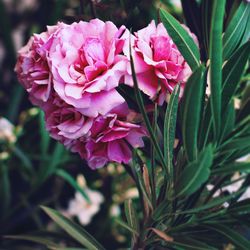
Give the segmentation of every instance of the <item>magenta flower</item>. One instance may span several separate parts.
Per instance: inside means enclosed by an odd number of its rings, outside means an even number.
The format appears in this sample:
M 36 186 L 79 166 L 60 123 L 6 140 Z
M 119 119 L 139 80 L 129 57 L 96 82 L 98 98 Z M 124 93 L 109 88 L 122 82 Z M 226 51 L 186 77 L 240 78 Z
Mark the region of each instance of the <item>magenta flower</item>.
M 166 98 L 166 94 L 172 92 L 176 84 L 180 83 L 183 88 L 185 83 L 191 72 L 190 68 L 168 34 L 163 24 L 161 23 L 156 26 L 153 20 L 147 27 L 142 29 L 135 33 L 135 36 L 131 36 L 132 50 L 132 55 L 134 60 L 135 68 L 139 86 L 140 89 L 153 100 L 157 100 L 158 104 L 162 104 Z M 133 82 L 131 72 L 130 62 L 128 62 L 127 69 L 127 73 L 124 78 L 124 83 L 132 86 Z M 129 58 L 129 44 L 128 41 L 124 48 L 124 52 Z
M 30 39 L 27 45 L 22 48 L 18 51 L 18 58 L 17 63 L 15 67 L 19 81 L 23 86 L 30 94 L 30 98 L 34 105 L 42 105 L 42 103 L 47 101 L 50 95 L 52 87 L 52 76 L 49 65 L 47 60 L 50 48 L 54 37 L 58 30 L 66 25 L 62 23 L 58 23 L 58 25 L 54 26 L 48 26 L 47 31 L 40 34 L 34 34 Z
M 111 113 L 105 116 L 100 116 L 96 118 L 91 129 L 91 133 L 90 137 L 86 140 L 79 140 L 73 148 L 72 151 L 77 152 L 81 155 L 81 157 L 87 160 L 89 166 L 93 169 L 103 167 L 106 163 L 111 161 L 121 163 L 127 163 L 131 160 L 132 156 L 131 147 L 135 148 L 144 146 L 143 142 L 142 137 L 147 135 L 144 127 L 125 121 L 126 117 L 119 117 L 119 115 Z
M 74 140 L 82 137 L 86 137 L 90 133 L 90 129 L 93 123 L 93 118 L 85 116 L 78 111 L 72 106 L 68 104 L 61 100 L 57 96 L 54 98 L 50 98 L 49 100 L 43 107 L 45 114 L 46 128 L 50 134 L 52 138 L 56 139 L 62 143 L 68 148 L 69 148 L 74 144 Z
M 94 19 L 89 22 L 78 22 L 66 27 L 59 32 L 53 42 L 50 52 L 50 62 L 52 66 L 52 72 L 54 80 L 54 88 L 58 95 L 67 103 L 81 109 L 82 113 L 85 113 L 91 116 L 96 117 L 99 113 L 104 114 L 108 111 L 105 108 L 107 104 L 107 99 L 115 104 L 117 98 L 111 90 L 118 86 L 120 78 L 124 73 L 126 64 L 123 56 L 121 54 L 125 40 L 126 34 L 129 35 L 124 26 L 119 29 L 111 22 L 105 23 L 98 19 Z

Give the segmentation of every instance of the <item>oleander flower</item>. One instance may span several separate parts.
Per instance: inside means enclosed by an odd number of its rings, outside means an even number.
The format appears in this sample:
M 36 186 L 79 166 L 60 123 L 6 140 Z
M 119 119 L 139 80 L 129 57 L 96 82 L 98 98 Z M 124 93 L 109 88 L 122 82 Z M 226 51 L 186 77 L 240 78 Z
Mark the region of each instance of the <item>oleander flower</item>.
M 16 136 L 14 132 L 14 126 L 10 121 L 3 117 L 0 117 L 0 142 L 14 143 L 16 140 Z
M 127 163 L 132 159 L 132 154 L 130 146 L 134 148 L 143 147 L 144 145 L 142 137 L 147 135 L 145 129 L 140 125 L 136 124 L 126 121 L 126 117 L 119 116 L 119 113 L 109 113 L 108 115 L 96 117 L 90 130 L 91 133 L 87 140 L 80 140 L 76 143 L 72 149 L 73 152 L 78 152 L 83 159 L 87 160 L 89 167 L 93 169 L 99 168 L 104 166 L 108 162 Z
M 79 191 L 75 193 L 75 198 L 71 200 L 70 200 L 68 209 L 65 212 L 65 214 L 71 217 L 72 216 L 76 216 L 79 220 L 79 221 L 82 225 L 86 225 L 90 223 L 92 219 L 92 218 L 100 209 L 101 204 L 103 203 L 104 199 L 103 195 L 100 192 L 92 190 L 87 187 L 84 187 L 83 190 L 89 198 L 90 201 L 88 202 Z
M 94 19 L 89 22 L 84 22 L 74 23 L 60 30 L 55 38 L 51 47 L 49 59 L 51 64 L 54 81 L 54 88 L 58 95 L 67 103 L 81 109 L 82 113 L 95 117 L 100 113 L 103 114 L 107 113 L 106 107 L 108 104 L 108 100 L 114 103 L 116 97 L 111 90 L 118 86 L 120 78 L 124 73 L 126 64 L 125 57 L 121 54 L 126 36 L 129 33 L 123 25 L 119 30 L 112 22 L 104 22 L 98 19 Z
M 157 100 L 158 104 L 162 104 L 166 98 L 166 94 L 172 92 L 177 83 L 181 84 L 181 96 L 187 79 L 191 74 L 191 70 L 171 38 L 168 34 L 163 24 L 159 23 L 157 26 L 153 20 L 148 26 L 135 33 L 135 36 L 131 36 L 132 54 L 134 62 L 139 88 L 153 100 Z M 128 61 L 127 69 L 127 73 L 124 78 L 124 83 L 131 86 L 133 85 L 130 63 Z M 129 59 L 129 43 L 128 41 L 125 47 L 124 45 L 124 52 Z
M 67 25 L 59 23 L 54 26 L 48 26 L 47 31 L 40 34 L 35 34 L 31 37 L 26 46 L 22 47 L 18 52 L 18 57 L 17 62 L 15 68 L 18 78 L 23 87 L 29 92 L 31 101 L 35 105 L 42 105 L 42 103 L 47 101 L 50 95 L 52 87 L 52 80 L 53 78 L 50 69 L 48 59 L 49 51 L 53 41 L 54 37 L 59 30 Z
M 68 104 L 63 101 L 57 96 L 53 95 L 43 107 L 45 114 L 46 128 L 50 134 L 52 138 L 56 139 L 62 143 L 68 148 L 69 148 L 73 145 L 75 140 L 81 137 L 87 136 L 93 123 L 93 118 L 85 116 L 72 106 Z

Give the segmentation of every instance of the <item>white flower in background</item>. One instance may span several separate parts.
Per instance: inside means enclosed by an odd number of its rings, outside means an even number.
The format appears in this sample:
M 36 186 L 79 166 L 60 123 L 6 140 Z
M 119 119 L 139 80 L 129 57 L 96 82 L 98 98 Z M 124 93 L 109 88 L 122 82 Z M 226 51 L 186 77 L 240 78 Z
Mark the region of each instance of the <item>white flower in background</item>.
M 92 218 L 100 209 L 101 203 L 103 203 L 104 199 L 103 195 L 100 192 L 89 189 L 86 185 L 86 181 L 83 175 L 78 175 L 77 178 L 77 183 L 78 183 L 80 187 L 82 187 L 83 191 L 88 197 L 90 201 L 88 202 L 84 196 L 79 192 L 75 192 L 75 197 L 69 201 L 69 206 L 67 210 L 67 211 L 62 212 L 66 215 L 64 216 L 72 217 L 74 216 L 78 218 L 79 222 L 83 225 L 86 225 L 90 223 Z
M 91 190 L 87 188 L 84 188 L 84 192 L 89 196 L 90 202 L 87 201 L 80 192 L 76 192 L 75 197 L 74 199 L 70 200 L 69 205 L 67 212 L 69 216 L 76 216 L 79 220 L 79 221 L 82 225 L 86 225 L 90 223 L 93 216 L 100 210 L 100 206 L 101 204 L 104 200 L 104 198 L 102 194 L 96 191 Z
M 10 143 L 14 143 L 16 141 L 16 137 L 14 133 L 14 126 L 6 119 L 2 117 L 0 117 L 0 141 L 5 141 Z
M 182 0 L 171 0 L 171 2 L 175 7 L 179 9 L 182 8 L 181 1 Z
M 236 160 L 236 162 L 250 162 L 250 154 L 248 154 Z
M 119 205 L 117 204 L 113 204 L 110 208 L 110 216 L 113 217 L 119 217 L 121 214 L 121 210 Z

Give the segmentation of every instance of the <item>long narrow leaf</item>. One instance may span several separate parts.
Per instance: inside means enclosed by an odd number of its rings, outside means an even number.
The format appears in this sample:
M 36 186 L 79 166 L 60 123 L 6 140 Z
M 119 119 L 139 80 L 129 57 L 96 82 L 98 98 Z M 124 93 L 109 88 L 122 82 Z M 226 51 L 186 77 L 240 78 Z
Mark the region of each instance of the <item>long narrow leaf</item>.
M 225 226 L 221 224 L 206 224 L 205 227 L 216 231 L 227 238 L 234 244 L 239 248 L 237 249 L 249 250 L 250 248 L 250 242 L 240 234 L 236 231 L 227 226 Z
M 183 142 L 187 157 L 189 161 L 193 161 L 197 158 L 198 148 L 197 142 L 198 136 L 199 127 L 201 116 L 202 93 L 204 81 L 204 68 L 205 67 L 201 66 L 193 73 L 186 84 L 183 100 L 182 106 L 183 112 L 182 117 L 182 130 Z
M 184 170 L 179 178 L 178 184 L 177 187 L 177 196 L 184 195 L 189 195 L 193 193 L 205 182 L 206 182 L 209 177 L 210 173 L 210 168 L 212 164 L 213 158 L 213 153 L 212 146 L 210 145 L 199 155 L 197 160 L 188 164 Z
M 71 185 L 76 191 L 80 192 L 85 199 L 86 201 L 90 203 L 90 201 L 89 196 L 85 193 L 83 188 L 79 186 L 79 185 L 76 181 L 72 176 L 62 169 L 58 169 L 55 173 L 57 173 L 55 174 L 61 177 Z
M 55 222 L 73 238 L 77 241 L 83 246 L 90 250 L 104 250 L 104 249 L 100 244 L 100 243 L 95 240 L 90 234 L 81 227 L 62 215 L 58 212 L 57 211 L 50 208 L 44 207 L 42 205 L 42 208 Z
M 250 55 L 250 41 L 248 41 L 248 42 L 238 49 L 233 55 L 227 62 L 223 68 L 223 72 L 222 91 L 222 112 L 224 112 L 228 104 L 232 98 L 238 86 L 239 86 L 240 80 L 245 68 L 245 66 Z
M 169 103 L 167 107 L 166 113 L 164 121 L 164 155 L 165 161 L 168 167 L 168 171 L 171 178 L 172 179 L 173 172 L 172 169 L 172 164 L 173 152 L 175 136 L 176 124 L 177 113 L 178 107 L 179 94 L 180 90 L 180 86 L 178 84 L 171 95 Z
M 209 53 L 210 57 L 210 69 L 211 91 L 211 108 L 213 120 L 214 130 L 214 135 L 216 139 L 219 135 L 221 123 L 221 100 L 222 78 L 222 40 L 223 22 L 225 7 L 225 0 L 213 0 L 213 6 L 212 17 L 210 39 L 210 49 Z
M 194 70 L 200 66 L 200 55 L 199 50 L 193 39 L 188 33 L 174 17 L 163 9 L 160 9 L 160 17 L 169 34 L 180 51 L 187 62 L 193 71 Z
M 150 123 L 148 116 L 144 107 L 143 99 L 140 91 L 138 85 L 133 58 L 131 52 L 131 46 L 130 49 L 130 63 L 131 67 L 132 75 L 135 91 L 136 100 L 138 104 L 140 111 L 142 115 L 147 128 L 153 145 L 155 148 L 156 152 L 158 155 L 162 165 L 167 175 L 167 169 L 161 149 L 153 129 Z
M 212 11 L 212 7 L 211 0 L 202 0 L 201 5 L 201 14 L 202 28 L 202 32 L 204 48 L 206 53 L 206 56 L 208 56 L 209 52 L 209 47 L 210 31 L 211 19 Z
M 13 236 L 6 236 L 5 238 L 16 240 L 23 240 L 32 242 L 40 244 L 45 246 L 49 248 L 58 249 L 59 246 L 60 248 L 60 245 L 55 243 L 49 239 L 42 237 L 30 235 L 15 235 Z
M 240 43 L 241 40 L 245 32 L 246 27 L 247 23 L 250 13 L 250 5 L 248 4 L 244 1 L 242 1 L 236 12 L 233 17 L 228 26 L 223 37 L 223 54 L 224 60 L 227 60 L 231 55 Z
M 223 166 L 224 167 L 219 167 L 213 170 L 212 169 L 212 174 L 222 175 L 226 175 L 231 174 L 235 172 L 237 172 L 250 173 L 250 162 L 236 162 L 231 164 Z
M 115 220 L 117 223 L 118 224 L 129 231 L 130 232 L 135 235 L 138 236 L 138 232 L 136 231 L 130 226 L 126 223 L 118 219 Z
M 137 232 L 138 235 L 139 230 L 139 226 L 136 214 L 136 212 L 131 199 L 127 200 L 126 199 L 124 206 L 125 204 L 125 212 L 126 218 L 128 222 L 128 225 Z

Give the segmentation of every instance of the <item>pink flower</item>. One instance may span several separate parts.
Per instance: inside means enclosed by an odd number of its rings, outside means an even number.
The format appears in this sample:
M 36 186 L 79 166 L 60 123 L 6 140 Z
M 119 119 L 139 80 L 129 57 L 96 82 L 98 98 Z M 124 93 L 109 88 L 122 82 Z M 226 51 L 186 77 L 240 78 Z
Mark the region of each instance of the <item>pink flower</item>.
M 78 111 L 72 106 L 68 104 L 61 100 L 57 96 L 53 98 L 50 98 L 48 102 L 43 106 L 45 114 L 46 128 L 50 134 L 52 138 L 53 138 L 61 142 L 68 148 L 69 148 L 73 145 L 75 140 L 81 137 L 87 136 L 93 123 L 93 118 L 85 116 Z
M 132 54 L 134 62 L 139 88 L 154 101 L 156 98 L 160 105 L 163 103 L 166 97 L 166 93 L 171 93 L 176 84 L 180 83 L 183 88 L 185 83 L 191 72 L 190 68 L 168 34 L 163 24 L 161 23 L 156 26 L 153 20 L 147 27 L 142 29 L 135 33 L 135 37 L 131 37 L 132 49 Z M 128 62 L 127 71 L 124 80 L 125 84 L 132 86 L 133 82 L 131 72 L 130 62 Z M 124 48 L 124 52 L 129 58 L 129 44 L 128 42 Z
M 18 59 L 15 68 L 19 80 L 22 84 L 25 89 L 30 93 L 30 98 L 34 105 L 41 105 L 42 103 L 47 101 L 50 95 L 52 87 L 52 77 L 47 59 L 48 55 L 53 39 L 54 35 L 58 32 L 58 30 L 65 26 L 63 23 L 59 23 L 55 26 L 48 26 L 47 31 L 40 34 L 34 34 L 30 39 L 27 45 L 22 48 L 18 51 Z
M 144 146 L 143 142 L 142 137 L 147 135 L 145 130 L 142 126 L 128 122 L 126 121 L 126 117 L 119 117 L 119 114 L 115 113 L 111 113 L 104 116 L 100 116 L 94 119 L 93 125 L 91 129 L 91 133 L 90 137 L 86 140 L 78 140 L 78 141 L 73 148 L 72 151 L 79 153 L 82 158 L 86 159 L 90 168 L 95 169 L 104 166 L 107 162 L 111 161 L 121 163 L 127 163 L 131 160 L 132 156 L 131 150 L 130 146 L 135 148 Z M 126 104 L 122 108 L 126 108 Z
M 124 74 L 125 66 L 125 57 L 121 55 L 126 36 L 122 33 L 128 34 L 124 26 L 119 29 L 111 22 L 105 23 L 98 19 L 94 19 L 89 22 L 84 22 L 74 23 L 66 27 L 59 32 L 53 42 L 51 47 L 49 59 L 52 66 L 52 71 L 54 79 L 54 88 L 57 93 L 64 101 L 73 106 L 80 109 L 82 113 L 95 117 L 100 113 L 104 114 L 121 102 L 118 95 L 114 95 L 113 89 L 118 86 L 120 78 Z

